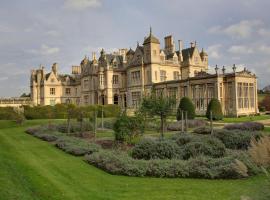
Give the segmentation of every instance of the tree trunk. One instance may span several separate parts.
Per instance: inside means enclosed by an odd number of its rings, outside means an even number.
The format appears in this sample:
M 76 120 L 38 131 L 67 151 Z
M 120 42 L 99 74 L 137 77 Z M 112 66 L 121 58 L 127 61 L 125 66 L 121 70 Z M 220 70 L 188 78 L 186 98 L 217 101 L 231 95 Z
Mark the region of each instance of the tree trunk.
M 67 133 L 70 134 L 70 117 L 68 117 L 67 122 Z
M 161 115 L 161 139 L 164 139 L 165 125 L 166 120 L 164 116 Z

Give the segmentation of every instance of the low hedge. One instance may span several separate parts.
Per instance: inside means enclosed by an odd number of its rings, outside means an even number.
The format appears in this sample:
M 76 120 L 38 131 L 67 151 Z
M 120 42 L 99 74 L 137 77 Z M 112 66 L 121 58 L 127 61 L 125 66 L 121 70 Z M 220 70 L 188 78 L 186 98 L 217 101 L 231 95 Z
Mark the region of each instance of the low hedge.
M 231 130 L 235 130 L 252 131 L 263 131 L 264 129 L 264 125 L 262 123 L 256 122 L 246 122 L 242 123 L 230 124 L 224 126 L 224 129 Z
M 227 148 L 232 149 L 240 149 L 247 150 L 250 145 L 251 140 L 252 138 L 259 139 L 262 135 L 262 133 L 260 132 L 256 132 L 236 130 L 230 130 L 222 129 L 218 130 L 219 129 L 215 130 L 213 135 L 217 138 L 221 140 Z
M 145 176 L 156 177 L 163 177 L 176 178 L 180 177 L 185 178 L 189 177 L 189 178 L 226 179 L 243 178 L 248 176 L 248 169 L 242 161 L 238 160 L 231 156 L 223 157 L 225 158 L 211 158 L 202 156 L 187 160 L 171 159 L 173 160 L 137 160 L 130 157 L 125 153 L 121 152 L 105 151 L 101 151 L 85 156 L 85 161 L 97 167 L 102 169 L 111 174 L 117 175 L 136 176 L 141 177 Z
M 206 126 L 202 127 L 199 127 L 193 130 L 193 133 L 206 135 L 211 134 L 211 128 Z
M 211 157 L 216 158 L 218 158 L 224 156 L 225 152 L 226 151 L 225 146 L 219 139 L 212 137 L 201 137 L 201 139 L 192 141 L 192 140 L 184 145 L 181 149 L 182 158 L 186 160 L 192 158 L 197 157 L 202 155 Z
M 55 141 L 63 136 L 64 134 L 59 132 L 52 129 L 52 130 L 47 127 L 37 127 L 35 128 L 30 128 L 26 130 L 26 134 L 27 133 L 36 137 L 45 141 L 51 142 Z
M 77 156 L 81 156 L 95 152 L 99 151 L 101 148 L 100 146 L 94 143 L 89 142 L 84 139 L 82 139 L 74 137 L 66 136 L 67 137 L 62 137 L 57 140 L 55 144 L 56 146 L 57 147 L 70 154 Z
M 178 145 L 174 142 L 169 140 L 165 140 L 159 141 L 151 139 L 144 139 L 137 144 L 136 144 L 131 153 L 132 157 L 136 159 L 143 159 L 147 160 L 152 159 L 166 159 L 179 158 L 180 156 L 180 149 Z

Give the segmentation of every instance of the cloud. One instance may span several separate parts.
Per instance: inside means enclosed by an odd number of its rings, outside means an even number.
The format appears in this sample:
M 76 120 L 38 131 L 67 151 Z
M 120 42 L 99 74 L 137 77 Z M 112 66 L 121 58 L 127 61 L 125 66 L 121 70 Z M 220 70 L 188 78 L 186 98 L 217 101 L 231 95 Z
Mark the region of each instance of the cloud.
M 51 31 L 47 31 L 46 34 L 46 35 L 54 37 L 57 37 L 61 35 L 60 32 L 59 32 L 55 30 L 49 30 Z
M 100 7 L 101 5 L 101 0 L 65 0 L 65 2 L 64 7 L 69 9 L 76 10 L 81 10 L 89 8 L 93 8 Z
M 253 53 L 253 49 L 244 45 L 234 45 L 232 46 L 228 49 L 229 54 L 230 53 L 235 54 L 249 54 Z
M 266 37 L 270 37 L 270 30 L 269 30 L 262 28 L 258 30 L 258 34 L 261 36 Z
M 263 23 L 262 21 L 258 20 L 244 20 L 226 27 L 218 26 L 216 26 L 209 29 L 208 32 L 214 34 L 224 34 L 229 36 L 233 38 L 241 38 L 239 39 L 245 38 L 249 38 L 252 34 L 256 28 L 260 27 Z
M 221 55 L 219 51 L 219 49 L 223 46 L 220 44 L 214 44 L 216 45 L 209 46 L 207 49 L 208 54 L 210 58 L 215 59 L 217 59 L 221 57 Z
M 8 77 L 0 77 L 0 81 L 3 81 L 8 80 Z
M 0 33 L 9 33 L 14 32 L 14 29 L 11 27 L 4 25 L 0 25 Z
M 270 46 L 262 45 L 258 48 L 259 51 L 266 54 L 270 54 Z
M 56 54 L 61 50 L 57 47 L 50 47 L 45 44 L 42 44 L 40 48 L 38 49 L 32 49 L 28 51 L 30 53 L 39 55 L 43 55 L 43 56 Z

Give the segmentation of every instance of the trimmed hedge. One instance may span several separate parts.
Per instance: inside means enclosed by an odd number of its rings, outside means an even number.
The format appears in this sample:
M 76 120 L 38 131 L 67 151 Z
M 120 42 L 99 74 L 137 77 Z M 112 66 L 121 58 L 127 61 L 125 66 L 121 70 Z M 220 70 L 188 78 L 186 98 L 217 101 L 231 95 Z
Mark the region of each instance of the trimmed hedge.
M 180 101 L 177 111 L 177 115 L 176 117 L 178 121 L 183 119 L 182 118 L 181 111 L 187 111 L 188 113 L 187 115 L 188 119 L 194 119 L 195 117 L 195 108 L 191 100 L 187 97 L 183 97 Z
M 17 119 L 19 115 L 19 114 L 15 112 L 14 108 L 10 107 L 0 107 L 0 120 L 17 120 Z
M 212 119 L 215 120 L 222 120 L 223 118 L 223 114 L 222 110 L 221 105 L 218 99 L 214 98 L 212 98 L 207 107 L 206 116 L 210 121 L 211 116 L 210 112 L 212 111 Z
M 202 155 L 211 157 L 216 158 L 218 158 L 224 156 L 225 152 L 226 151 L 225 146 L 219 139 L 212 137 L 201 137 L 201 139 L 199 140 L 192 141 L 192 140 L 184 145 L 181 149 L 182 149 L 182 158 L 186 160 L 192 158 L 197 157 Z
M 163 177 L 176 178 L 180 177 L 185 178 L 190 177 L 190 178 L 225 179 L 243 178 L 248 176 L 248 169 L 245 164 L 245 163 L 230 156 L 222 158 L 211 158 L 202 156 L 187 160 L 188 161 L 174 159 L 170 160 L 137 160 L 130 157 L 125 153 L 121 152 L 105 151 L 101 151 L 85 156 L 85 161 L 97 167 L 102 169 L 111 174 L 117 175 L 136 176 L 141 177 L 145 176 L 156 177 Z
M 259 139 L 262 135 L 262 133 L 260 132 L 243 131 L 237 130 L 230 130 L 222 129 L 218 130 L 219 129 L 215 130 L 213 135 L 217 138 L 221 140 L 227 148 L 232 149 L 240 149 L 247 150 L 250 145 L 251 140 L 252 138 Z
M 24 106 L 24 114 L 26 119 L 66 119 L 67 117 L 68 104 L 57 104 L 54 106 L 36 106 L 32 107 L 28 106 Z M 102 109 L 103 111 L 103 117 L 106 118 L 113 117 L 117 117 L 121 113 L 121 109 L 119 106 L 115 105 L 103 105 L 105 106 L 97 105 L 90 105 L 88 106 L 80 107 L 76 107 L 76 109 L 81 109 L 85 111 L 86 112 L 92 112 L 97 111 L 98 113 L 98 117 L 102 117 Z
M 62 137 L 57 140 L 55 144 L 56 146 L 57 147 L 70 154 L 77 156 L 82 156 L 88 154 L 90 154 L 94 152 L 98 152 L 101 148 L 100 146 L 94 143 L 88 142 L 87 140 L 74 137 L 66 136 L 67 137 Z
M 231 130 L 236 130 L 253 131 L 263 131 L 264 129 L 264 125 L 262 123 L 256 122 L 246 122 L 242 123 L 230 124 L 224 126 L 224 129 Z
M 147 160 L 152 159 L 166 159 L 179 158 L 180 154 L 180 149 L 178 145 L 174 142 L 169 140 L 156 141 L 156 140 L 149 139 L 145 139 L 136 144 L 135 146 L 132 150 L 131 154 L 133 158 L 138 159 L 143 159 Z
M 203 126 L 205 127 L 200 127 L 193 130 L 193 133 L 207 135 L 211 134 L 211 128 L 209 127 Z
M 43 127 L 39 127 L 31 128 L 27 129 L 26 132 L 27 133 L 36 137 L 45 141 L 51 142 L 55 141 L 63 136 L 64 134 L 57 131 L 52 128 L 51 128 L 47 126 L 41 126 Z

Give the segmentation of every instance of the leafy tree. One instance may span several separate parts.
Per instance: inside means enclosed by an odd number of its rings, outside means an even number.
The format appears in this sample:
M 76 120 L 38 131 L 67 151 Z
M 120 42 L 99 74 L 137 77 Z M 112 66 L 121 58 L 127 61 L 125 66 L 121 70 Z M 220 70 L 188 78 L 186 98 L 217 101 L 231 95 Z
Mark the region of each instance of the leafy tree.
M 209 102 L 207 109 L 206 116 L 209 120 L 211 117 L 211 111 L 212 113 L 212 119 L 215 120 L 222 120 L 223 118 L 223 114 L 222 110 L 221 105 L 218 99 L 214 98 Z
M 165 126 L 167 118 L 172 111 L 173 106 L 175 106 L 176 99 L 172 97 L 167 97 L 161 94 L 162 95 L 158 95 L 154 93 L 150 94 L 152 95 L 143 98 L 142 103 L 140 109 L 143 112 L 141 113 L 146 113 L 153 116 L 159 116 L 160 118 L 161 124 L 160 128 L 161 132 L 161 136 L 162 140 L 164 138 Z
M 124 112 L 118 117 L 115 123 L 113 128 L 116 141 L 125 142 L 125 141 L 131 143 L 133 138 L 139 135 L 143 134 L 144 130 L 144 126 L 143 119 L 138 115 L 133 116 L 131 117 L 126 115 L 126 113 Z
M 180 101 L 177 111 L 177 116 L 176 116 L 178 121 L 181 120 L 182 120 L 182 115 L 181 111 L 186 111 L 187 113 L 187 118 L 190 119 L 194 119 L 195 117 L 195 108 L 191 100 L 187 97 L 183 97 Z

